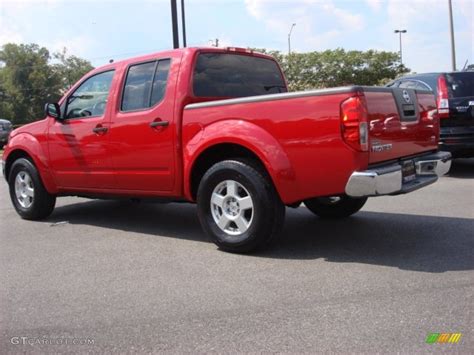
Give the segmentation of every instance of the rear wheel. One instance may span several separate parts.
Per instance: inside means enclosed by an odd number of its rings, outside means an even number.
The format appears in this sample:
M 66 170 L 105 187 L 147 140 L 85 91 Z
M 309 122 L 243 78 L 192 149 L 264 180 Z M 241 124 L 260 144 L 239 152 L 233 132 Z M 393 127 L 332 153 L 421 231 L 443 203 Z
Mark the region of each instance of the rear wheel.
M 367 198 L 352 198 L 346 195 L 340 196 L 323 197 L 315 198 L 304 201 L 307 208 L 312 212 L 322 218 L 342 218 L 347 217 L 359 211 L 363 207 L 367 200 Z
M 248 252 L 263 248 L 272 242 L 279 232 L 284 222 L 285 208 L 269 179 L 259 167 L 251 162 L 242 160 L 228 160 L 217 163 L 206 172 L 201 181 L 198 190 L 197 199 L 199 219 L 203 228 L 213 242 L 223 250 L 233 252 Z
M 48 193 L 41 181 L 39 174 L 35 166 L 28 159 L 20 158 L 14 162 L 11 168 L 9 176 L 9 189 L 12 202 L 17 212 L 22 218 L 32 220 L 37 220 L 45 218 L 51 214 L 55 207 L 56 197 Z

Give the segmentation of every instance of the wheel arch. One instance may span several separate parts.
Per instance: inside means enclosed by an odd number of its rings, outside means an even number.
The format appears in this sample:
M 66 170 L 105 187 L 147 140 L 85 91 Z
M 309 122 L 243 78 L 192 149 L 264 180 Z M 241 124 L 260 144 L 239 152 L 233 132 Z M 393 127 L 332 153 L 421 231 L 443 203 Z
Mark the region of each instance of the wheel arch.
M 291 201 L 294 188 L 295 175 L 289 159 L 281 146 L 270 133 L 255 125 L 241 120 L 231 120 L 218 122 L 206 128 L 200 135 L 200 140 L 187 145 L 184 150 L 185 165 L 184 169 L 185 177 L 184 190 L 186 198 L 195 202 L 197 187 L 206 170 L 219 161 L 235 158 L 245 158 L 251 160 L 261 167 L 269 177 L 283 202 Z
M 233 143 L 220 143 L 209 147 L 202 152 L 195 160 L 191 169 L 189 182 L 190 184 L 190 192 L 193 200 L 195 200 L 199 184 L 203 176 L 208 169 L 217 162 L 225 160 L 243 158 L 248 160 L 265 172 L 269 176 L 270 176 L 265 165 L 258 155 L 249 149 L 241 145 Z
M 23 158 L 29 159 L 38 171 L 41 180 L 44 186 L 49 193 L 53 194 L 57 194 L 57 188 L 55 182 L 48 166 L 47 159 L 39 143 L 33 136 L 24 134 L 15 136 L 9 144 L 9 148 L 4 158 L 5 162 L 5 178 L 8 179 L 11 169 L 11 167 L 16 159 Z
M 11 169 L 12 166 L 15 161 L 21 158 L 24 158 L 30 160 L 36 167 L 36 165 L 33 159 L 30 154 L 28 154 L 25 150 L 21 149 L 16 149 L 12 151 L 11 151 L 8 156 L 5 162 L 5 177 L 8 181 L 9 180 L 9 176 Z

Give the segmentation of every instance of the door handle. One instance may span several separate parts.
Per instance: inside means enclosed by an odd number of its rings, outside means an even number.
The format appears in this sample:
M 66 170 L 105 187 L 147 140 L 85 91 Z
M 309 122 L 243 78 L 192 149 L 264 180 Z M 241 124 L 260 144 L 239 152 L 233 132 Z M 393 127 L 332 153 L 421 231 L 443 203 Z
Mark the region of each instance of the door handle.
M 101 126 L 98 126 L 94 128 L 93 127 L 92 131 L 97 134 L 103 134 L 107 132 L 109 128 Z
M 169 121 L 154 121 L 150 123 L 150 127 L 152 128 L 161 127 L 167 127 L 169 125 Z

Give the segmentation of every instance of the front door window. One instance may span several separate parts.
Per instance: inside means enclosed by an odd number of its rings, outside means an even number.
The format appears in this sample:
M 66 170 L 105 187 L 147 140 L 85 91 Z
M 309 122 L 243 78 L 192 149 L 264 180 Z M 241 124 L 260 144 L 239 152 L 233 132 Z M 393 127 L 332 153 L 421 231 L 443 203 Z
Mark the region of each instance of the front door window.
M 109 93 L 114 71 L 108 71 L 93 76 L 84 81 L 67 99 L 66 112 L 65 119 L 77 118 L 98 117 L 104 114 Z

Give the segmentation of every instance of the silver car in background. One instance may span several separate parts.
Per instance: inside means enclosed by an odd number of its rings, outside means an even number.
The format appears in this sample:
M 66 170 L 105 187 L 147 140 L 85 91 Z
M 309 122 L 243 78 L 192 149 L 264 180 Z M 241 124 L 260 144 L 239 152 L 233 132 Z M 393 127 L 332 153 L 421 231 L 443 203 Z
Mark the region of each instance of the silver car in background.
M 10 121 L 2 119 L 0 119 L 0 149 L 1 149 L 7 144 L 9 135 L 12 130 L 12 125 Z

